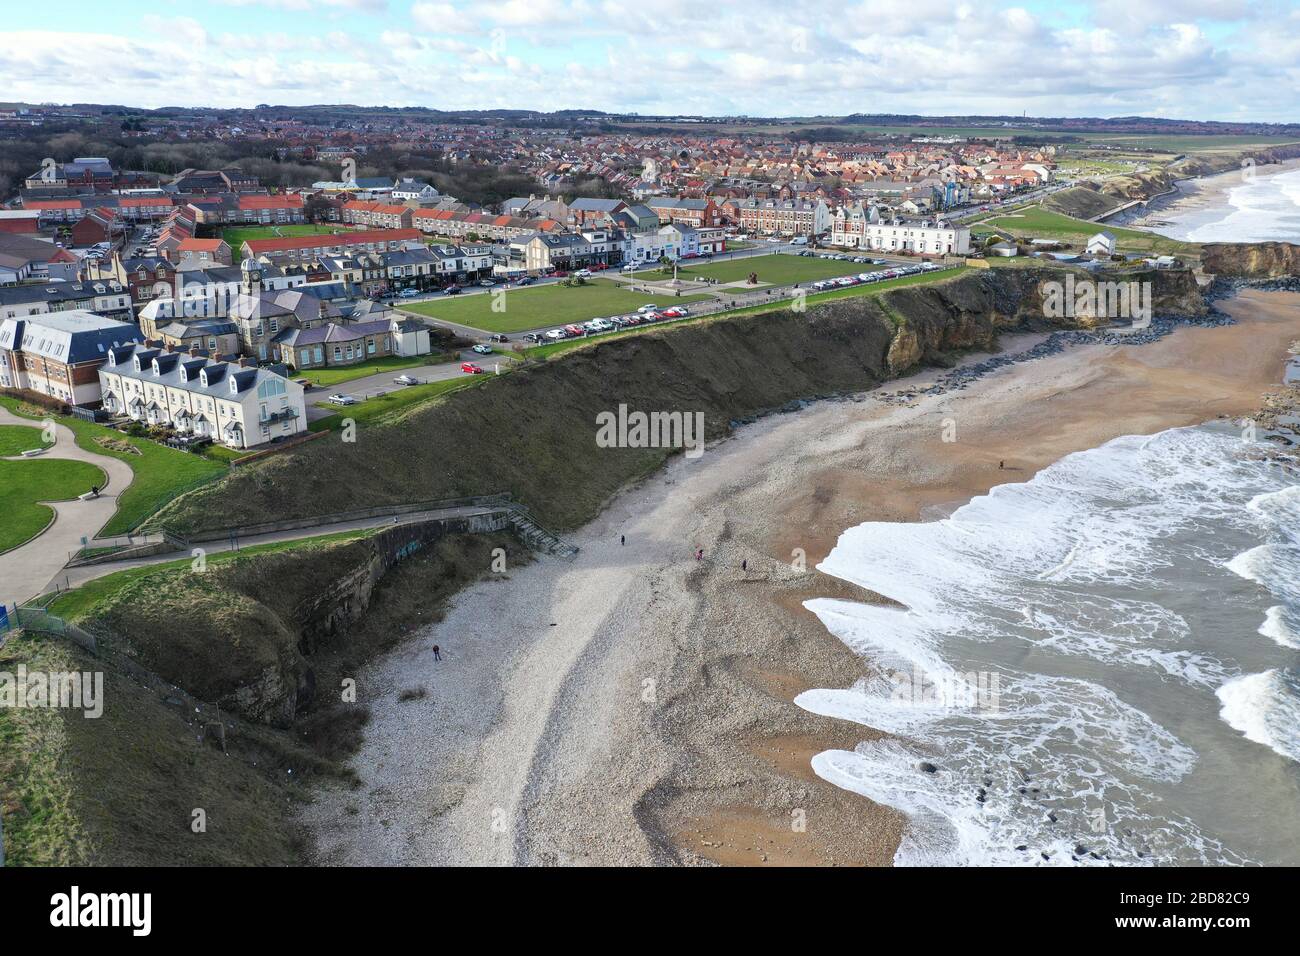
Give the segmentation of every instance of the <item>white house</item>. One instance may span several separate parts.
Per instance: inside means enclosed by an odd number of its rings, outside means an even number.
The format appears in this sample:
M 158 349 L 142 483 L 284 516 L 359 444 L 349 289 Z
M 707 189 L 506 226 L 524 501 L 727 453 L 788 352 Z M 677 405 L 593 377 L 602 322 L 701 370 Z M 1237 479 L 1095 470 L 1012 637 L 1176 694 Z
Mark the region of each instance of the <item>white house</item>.
M 208 437 L 232 448 L 250 448 L 307 430 L 303 387 L 267 369 L 210 360 L 189 354 L 128 345 L 109 350 L 108 362 L 98 370 L 105 411 L 149 424 L 169 426 L 182 433 Z
M 970 228 L 965 226 L 955 225 L 945 220 L 908 220 L 872 221 L 866 217 L 855 217 L 836 222 L 844 228 L 831 231 L 831 245 L 868 250 L 907 252 L 934 255 L 967 255 L 970 250 Z
M 1098 256 L 1113 256 L 1116 251 L 1116 238 L 1110 231 L 1103 231 L 1089 238 L 1086 247 L 1087 253 Z

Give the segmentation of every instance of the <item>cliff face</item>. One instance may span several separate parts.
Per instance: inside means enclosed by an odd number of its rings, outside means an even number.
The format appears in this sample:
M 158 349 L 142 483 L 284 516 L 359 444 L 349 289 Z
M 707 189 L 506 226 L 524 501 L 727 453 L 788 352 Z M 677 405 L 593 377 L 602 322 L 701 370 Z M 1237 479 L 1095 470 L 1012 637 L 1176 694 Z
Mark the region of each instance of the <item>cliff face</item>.
M 948 281 L 816 304 L 801 314 L 788 309 L 666 328 L 603 342 L 500 376 L 414 411 L 394 422 L 360 430 L 351 444 L 335 435 L 233 472 L 229 478 L 179 499 L 161 517 L 169 527 L 185 532 L 396 503 L 508 491 L 529 505 L 545 523 L 562 529 L 588 521 L 622 486 L 657 469 L 670 452 L 664 448 L 598 447 L 596 416 L 625 406 L 629 411 L 701 413 L 710 439 L 726 434 L 733 423 L 798 400 L 862 391 L 925 363 L 947 364 L 957 350 L 992 347 L 1001 330 L 1079 327 L 1090 320 L 1044 318 L 1041 283 L 1064 280 L 1063 270 L 999 269 L 968 273 Z M 1125 273 L 1124 280 L 1150 279 L 1156 311 L 1199 315 L 1206 309 L 1189 272 Z
M 1202 247 L 1202 267 L 1205 272 L 1230 277 L 1257 278 L 1272 278 L 1300 275 L 1300 245 L 1283 242 L 1263 242 L 1259 243 L 1217 243 L 1207 244 Z

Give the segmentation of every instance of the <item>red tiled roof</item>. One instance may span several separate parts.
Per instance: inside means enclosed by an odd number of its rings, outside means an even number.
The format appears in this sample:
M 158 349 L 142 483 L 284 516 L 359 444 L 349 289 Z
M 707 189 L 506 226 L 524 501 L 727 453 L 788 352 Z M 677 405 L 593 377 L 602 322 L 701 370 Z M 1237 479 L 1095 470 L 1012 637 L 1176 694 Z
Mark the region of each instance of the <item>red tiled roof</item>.
M 303 209 L 303 201 L 301 196 L 296 194 L 264 196 L 256 195 L 240 195 L 238 205 L 241 210 L 268 209 Z
M 328 247 L 366 244 L 364 243 L 399 241 L 419 239 L 421 235 L 419 231 L 414 229 L 376 229 L 325 235 L 283 237 L 255 240 L 246 240 L 244 244 L 254 256 L 267 252 L 314 248 L 318 246 Z
M 224 241 L 220 239 L 205 239 L 189 238 L 182 241 L 177 248 L 181 251 L 205 251 L 216 252 L 224 245 Z

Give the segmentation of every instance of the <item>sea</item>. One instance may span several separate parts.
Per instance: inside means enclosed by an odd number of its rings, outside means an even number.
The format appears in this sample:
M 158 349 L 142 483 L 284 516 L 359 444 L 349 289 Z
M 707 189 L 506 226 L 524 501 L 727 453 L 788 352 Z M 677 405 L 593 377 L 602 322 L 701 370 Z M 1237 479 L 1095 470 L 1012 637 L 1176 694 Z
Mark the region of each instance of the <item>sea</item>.
M 1162 234 L 1180 240 L 1196 242 L 1235 242 L 1284 241 L 1300 243 L 1300 167 L 1274 172 L 1274 167 L 1262 166 L 1239 173 L 1224 174 L 1241 180 L 1225 190 L 1221 200 L 1203 208 L 1180 209 L 1176 204 L 1156 214 L 1160 222 L 1149 227 Z
M 886 736 L 815 756 L 813 770 L 824 779 L 902 812 L 908 820 L 895 862 L 900 865 L 1300 865 L 1300 476 L 1265 436 L 1225 421 L 1124 438 L 1065 457 L 1024 482 L 1000 485 L 945 515 L 913 523 L 870 522 L 845 531 L 819 569 L 890 599 L 889 605 L 820 598 L 805 604 L 835 636 L 864 658 L 864 677 L 852 687 L 809 690 L 796 698 L 800 707 L 883 731 Z

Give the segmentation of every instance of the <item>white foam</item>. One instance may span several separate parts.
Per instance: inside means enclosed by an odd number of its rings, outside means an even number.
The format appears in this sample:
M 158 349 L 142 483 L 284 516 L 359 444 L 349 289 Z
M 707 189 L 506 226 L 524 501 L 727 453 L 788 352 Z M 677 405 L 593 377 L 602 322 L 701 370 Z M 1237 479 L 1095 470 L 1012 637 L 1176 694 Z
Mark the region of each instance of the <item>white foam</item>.
M 1300 701 L 1294 681 L 1277 668 L 1260 673 L 1246 675 L 1227 682 L 1216 693 L 1222 704 L 1220 717 L 1249 740 L 1268 747 L 1280 755 L 1300 762 Z

